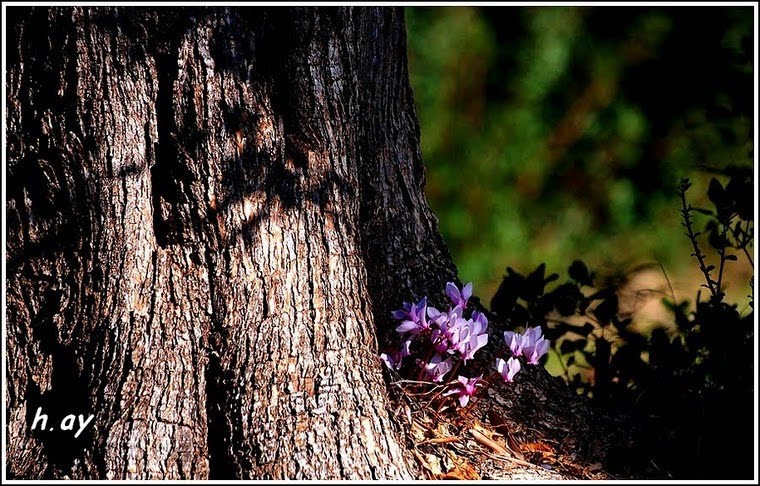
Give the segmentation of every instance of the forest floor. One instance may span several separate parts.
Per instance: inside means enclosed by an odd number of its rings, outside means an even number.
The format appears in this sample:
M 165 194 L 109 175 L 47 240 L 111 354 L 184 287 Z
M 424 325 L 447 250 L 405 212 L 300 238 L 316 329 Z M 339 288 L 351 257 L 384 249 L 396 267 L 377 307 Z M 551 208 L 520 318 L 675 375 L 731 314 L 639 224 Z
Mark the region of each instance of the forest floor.
M 484 396 L 463 409 L 455 406 L 451 399 L 441 401 L 441 389 L 415 382 L 393 381 L 391 397 L 412 432 L 412 451 L 426 479 L 507 480 L 531 480 L 662 479 L 663 472 L 647 459 L 634 456 L 634 422 L 622 412 L 602 409 L 589 399 L 575 394 L 562 378 L 554 377 L 542 367 L 526 367 L 517 375 L 514 383 L 497 383 L 490 387 Z M 661 268 L 650 265 L 629 273 L 618 290 L 621 314 L 633 318 L 632 327 L 646 336 L 652 326 L 672 325 L 673 317 L 661 301 L 664 297 L 690 301 L 693 306 L 702 276 L 696 268 L 692 273 L 668 276 Z M 745 284 L 752 276 L 751 268 L 736 264 L 727 270 L 728 294 L 742 308 L 746 293 Z
M 495 480 L 500 479 L 539 480 L 568 479 L 585 480 L 618 478 L 604 470 L 602 462 L 611 448 L 621 441 L 620 430 L 609 417 L 590 416 L 597 412 L 575 399 L 564 400 L 556 394 L 566 395 L 569 389 L 560 379 L 552 378 L 542 368 L 524 372 L 523 379 L 511 384 L 497 384 L 488 389 L 485 396 L 464 408 L 454 407 L 452 401 L 443 401 L 443 407 L 432 406 L 441 403 L 436 397 L 439 389 L 422 389 L 414 383 L 397 382 L 392 385 L 399 391 L 391 395 L 412 432 L 414 455 L 427 479 Z M 537 381 L 549 386 L 542 393 Z
M 604 472 L 601 464 L 588 464 L 578 458 L 576 453 L 563 450 L 563 443 L 555 437 L 545 437 L 538 434 L 523 442 L 515 440 L 519 427 L 505 422 L 498 425 L 481 421 L 471 414 L 455 420 L 442 418 L 440 414 L 432 413 L 415 419 L 412 427 L 415 443 L 414 455 L 428 479 L 493 480 L 501 479 L 516 480 L 585 479 L 614 479 L 611 475 Z

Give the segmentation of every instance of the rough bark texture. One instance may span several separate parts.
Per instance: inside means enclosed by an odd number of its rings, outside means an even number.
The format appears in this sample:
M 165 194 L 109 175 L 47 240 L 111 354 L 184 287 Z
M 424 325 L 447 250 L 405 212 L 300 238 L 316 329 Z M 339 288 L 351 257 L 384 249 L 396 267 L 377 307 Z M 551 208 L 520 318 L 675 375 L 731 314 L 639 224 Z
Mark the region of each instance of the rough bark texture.
M 376 335 L 383 341 L 393 334 L 389 313 L 403 301 L 427 295 L 437 304 L 445 281 L 456 280 L 456 271 L 424 196 L 424 171 L 419 150 L 419 130 L 408 80 L 403 12 L 396 8 L 287 9 L 219 8 L 8 8 L 7 130 L 7 475 L 16 478 L 204 479 L 209 478 L 408 479 L 422 474 L 411 457 L 407 432 L 395 419 L 381 374 Z M 594 418 L 566 392 L 540 397 L 549 376 L 543 370 L 515 396 L 515 406 L 496 403 L 505 417 L 520 420 L 503 409 L 539 413 L 535 400 L 558 412 L 544 422 L 552 428 L 569 416 L 583 417 L 573 430 L 583 433 Z M 65 414 L 94 413 L 94 422 L 78 440 L 56 431 L 30 431 L 38 406 L 56 423 Z
M 8 472 L 11 477 L 154 478 L 410 478 L 415 472 L 392 421 L 377 358 L 372 292 L 365 255 L 385 256 L 366 242 L 365 227 L 380 231 L 395 217 L 384 214 L 382 193 L 363 198 L 367 191 L 386 192 L 409 167 L 419 166 L 417 130 L 405 69 L 403 18 L 396 9 L 343 9 L 339 10 L 12 8 L 10 45 L 19 45 L 8 61 L 8 400 Z M 38 405 L 48 414 L 95 413 L 95 424 L 78 440 L 29 429 Z M 424 203 L 418 177 L 409 205 Z M 409 135 L 396 141 L 398 130 Z

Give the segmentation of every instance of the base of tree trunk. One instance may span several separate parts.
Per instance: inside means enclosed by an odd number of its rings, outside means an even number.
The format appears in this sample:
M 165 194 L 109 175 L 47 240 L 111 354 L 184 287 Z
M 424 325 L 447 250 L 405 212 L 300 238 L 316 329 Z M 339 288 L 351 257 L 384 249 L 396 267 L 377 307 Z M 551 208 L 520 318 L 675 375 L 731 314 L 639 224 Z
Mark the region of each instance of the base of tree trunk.
M 608 467 L 623 469 L 626 465 L 617 461 L 624 452 L 631 427 L 630 420 L 592 406 L 586 398 L 573 393 L 562 379 L 553 377 L 542 367 L 529 367 L 522 370 L 513 383 L 496 382 L 470 406 L 461 409 L 452 402 L 438 411 L 429 405 L 431 394 L 413 384 L 408 384 L 394 372 L 387 373 L 396 419 L 402 421 L 412 433 L 414 455 L 427 479 L 617 479 L 616 475 L 607 471 Z M 487 359 L 480 362 L 485 368 Z

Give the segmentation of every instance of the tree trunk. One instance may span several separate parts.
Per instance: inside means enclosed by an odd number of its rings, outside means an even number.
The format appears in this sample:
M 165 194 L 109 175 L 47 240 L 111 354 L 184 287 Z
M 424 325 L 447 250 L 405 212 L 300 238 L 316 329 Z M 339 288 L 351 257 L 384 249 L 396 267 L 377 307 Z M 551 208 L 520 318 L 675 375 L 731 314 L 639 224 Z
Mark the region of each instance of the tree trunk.
M 419 150 L 419 130 L 408 80 L 403 12 L 397 8 L 50 8 L 8 7 L 7 113 L 7 475 L 12 478 L 217 479 L 303 478 L 410 479 L 422 474 L 410 455 L 408 432 L 392 408 L 382 378 L 376 335 L 384 342 L 394 334 L 389 312 L 404 300 L 439 295 L 446 281 L 456 280 L 456 271 L 424 196 L 424 171 Z M 68 414 L 94 414 L 93 421 L 77 439 L 71 431 L 31 429 L 39 409 L 56 425 Z M 512 410 L 537 415 L 534 403 L 574 404 L 572 393 L 558 390 L 551 400 L 527 382 Z M 542 423 L 549 427 L 583 415 L 584 407 L 566 407 Z M 547 373 L 538 369 L 535 382 L 549 387 Z
M 8 310 L 8 475 L 23 478 L 410 478 L 417 474 L 390 414 L 377 356 L 374 322 L 383 323 L 391 300 L 421 282 L 393 251 L 411 242 L 403 236 L 437 231 L 423 198 L 417 124 L 407 78 L 403 19 L 400 9 L 223 9 L 15 8 L 8 8 L 11 52 L 8 61 Z M 38 407 L 55 423 L 66 414 L 94 413 L 94 423 L 77 440 L 61 431 L 30 430 Z M 413 250 L 433 262 L 445 251 L 439 237 Z M 390 229 L 410 222 L 419 228 Z M 383 287 L 394 284 L 389 298 Z

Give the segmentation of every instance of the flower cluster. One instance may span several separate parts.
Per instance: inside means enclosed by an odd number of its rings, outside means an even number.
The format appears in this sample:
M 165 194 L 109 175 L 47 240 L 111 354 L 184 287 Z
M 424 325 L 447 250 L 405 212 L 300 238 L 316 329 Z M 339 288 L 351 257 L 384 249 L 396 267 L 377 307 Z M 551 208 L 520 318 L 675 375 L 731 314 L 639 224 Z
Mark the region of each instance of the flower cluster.
M 538 364 L 539 359 L 547 352 L 550 346 L 550 342 L 543 337 L 541 327 L 539 327 L 526 329 L 525 333 L 521 334 L 509 331 L 504 332 L 504 338 L 514 357 L 518 357 L 522 354 L 529 364 Z
M 477 351 L 488 343 L 488 320 L 484 314 L 474 310 L 468 319 L 464 317 L 468 302 L 472 294 L 472 283 L 467 284 L 461 290 L 452 282 L 446 284 L 446 293 L 452 303 L 446 311 L 441 311 L 427 304 L 427 297 L 416 303 L 405 302 L 402 309 L 394 311 L 391 316 L 403 322 L 395 329 L 402 337 L 403 344 L 400 350 L 394 353 L 381 355 L 382 360 L 392 369 L 400 369 L 402 359 L 410 354 L 409 349 L 413 338 L 419 337 L 428 342 L 434 352 L 425 360 L 417 360 L 417 364 L 424 369 L 427 376 L 432 382 L 440 382 L 445 374 L 453 368 L 453 358 L 460 358 L 465 361 L 472 359 Z
M 534 328 L 529 328 L 522 334 L 510 331 L 504 332 L 504 339 L 512 354 L 506 361 L 501 358 L 497 358 L 497 371 L 506 382 L 512 382 L 514 377 L 521 368 L 521 364 L 518 358 L 522 356 L 529 365 L 537 365 L 540 359 L 548 350 L 550 346 L 550 342 L 543 337 L 541 326 Z
M 381 354 L 381 359 L 390 369 L 398 370 L 402 368 L 404 358 L 412 355 L 411 348 L 414 340 L 420 341 L 423 353 L 427 351 L 425 359 L 414 359 L 419 371 L 419 378 L 435 383 L 442 383 L 447 374 L 451 375 L 445 384 L 449 389 L 442 395 L 455 397 L 464 408 L 472 396 L 487 385 L 489 379 L 484 377 L 469 378 L 459 375 L 454 379 L 455 371 L 474 357 L 475 353 L 488 344 L 488 318 L 482 313 L 474 309 L 467 318 L 468 302 L 472 294 L 472 282 L 460 289 L 450 281 L 444 290 L 451 303 L 445 312 L 428 305 L 426 296 L 416 303 L 404 302 L 402 308 L 392 313 L 393 318 L 402 322 L 395 328 L 402 338 L 401 348 L 394 352 Z M 501 376 L 504 381 L 512 382 L 516 373 L 521 369 L 520 356 L 524 357 L 527 364 L 534 365 L 548 351 L 549 343 L 543 336 L 540 327 L 526 329 L 526 333 L 504 332 L 504 339 L 513 355 L 506 360 L 498 358 L 496 364 L 497 372 L 494 376 Z

